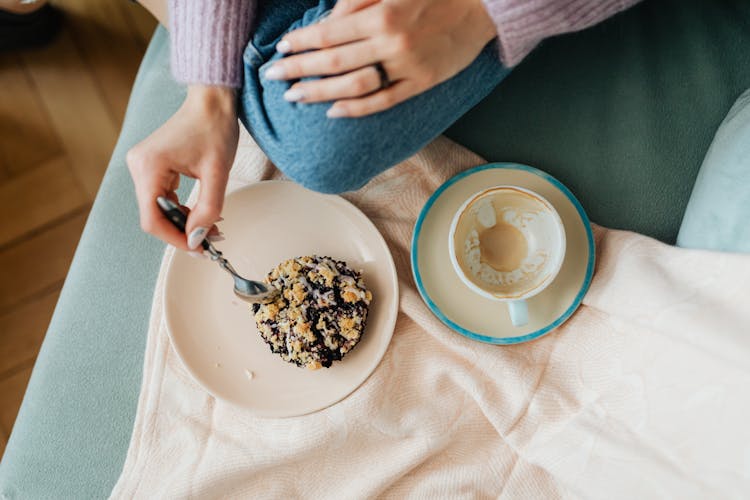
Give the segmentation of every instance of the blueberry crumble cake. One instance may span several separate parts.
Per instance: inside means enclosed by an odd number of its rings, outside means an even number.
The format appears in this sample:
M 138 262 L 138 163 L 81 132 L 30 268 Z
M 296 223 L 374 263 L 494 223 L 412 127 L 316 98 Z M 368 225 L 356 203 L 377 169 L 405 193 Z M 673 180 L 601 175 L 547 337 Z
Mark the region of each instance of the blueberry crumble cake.
M 330 367 L 333 361 L 339 360 L 358 343 L 364 330 L 372 294 L 366 289 L 361 274 L 349 268 L 346 263 L 329 257 L 307 256 L 287 260 L 273 269 L 264 280 L 281 292 L 251 306 L 259 332 L 272 351 L 280 355 L 285 361 L 313 370 L 323 367 Z

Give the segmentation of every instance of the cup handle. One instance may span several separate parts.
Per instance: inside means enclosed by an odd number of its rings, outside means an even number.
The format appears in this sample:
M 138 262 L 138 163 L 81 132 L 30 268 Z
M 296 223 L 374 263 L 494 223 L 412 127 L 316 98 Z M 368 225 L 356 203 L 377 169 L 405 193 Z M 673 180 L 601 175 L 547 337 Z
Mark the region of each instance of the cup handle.
M 526 325 L 528 322 L 528 309 L 527 304 L 525 300 L 517 300 L 515 301 L 511 301 L 507 303 L 511 321 L 514 327 L 518 327 Z

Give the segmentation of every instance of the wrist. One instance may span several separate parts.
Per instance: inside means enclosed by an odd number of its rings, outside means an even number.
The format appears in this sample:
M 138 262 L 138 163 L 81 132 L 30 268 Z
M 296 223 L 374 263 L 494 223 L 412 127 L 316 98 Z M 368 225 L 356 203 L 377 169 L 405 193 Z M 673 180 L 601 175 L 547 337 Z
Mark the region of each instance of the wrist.
M 217 114 L 234 118 L 237 116 L 236 101 L 236 93 L 235 89 L 228 87 L 213 85 L 196 85 L 188 85 L 186 104 L 196 108 L 202 112 L 212 114 Z

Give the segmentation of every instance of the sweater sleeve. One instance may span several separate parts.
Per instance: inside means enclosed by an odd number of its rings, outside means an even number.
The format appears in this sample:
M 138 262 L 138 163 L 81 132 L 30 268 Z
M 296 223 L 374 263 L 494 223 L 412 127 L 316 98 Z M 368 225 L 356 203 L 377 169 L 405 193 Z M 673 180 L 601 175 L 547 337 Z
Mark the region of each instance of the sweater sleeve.
M 169 6 L 172 74 L 178 82 L 190 84 L 194 83 L 235 87 L 240 87 L 242 80 L 242 55 L 250 35 L 250 28 L 254 7 L 252 0 L 169 0 Z
M 639 0 L 483 0 L 488 12 L 493 20 L 497 30 L 501 58 L 504 64 L 509 67 L 516 65 L 543 39 L 555 35 L 581 30 L 600 22 L 611 16 L 636 4 Z

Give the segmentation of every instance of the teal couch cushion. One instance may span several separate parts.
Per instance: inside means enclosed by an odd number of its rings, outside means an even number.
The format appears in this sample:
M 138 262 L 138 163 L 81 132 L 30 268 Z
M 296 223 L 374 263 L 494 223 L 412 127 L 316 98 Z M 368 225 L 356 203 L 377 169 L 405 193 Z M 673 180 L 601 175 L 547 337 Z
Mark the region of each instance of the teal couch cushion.
M 750 89 L 737 100 L 717 132 L 700 170 L 678 235 L 677 245 L 684 247 L 750 253 L 750 156 Z

